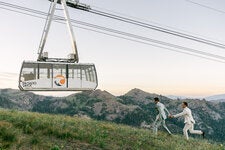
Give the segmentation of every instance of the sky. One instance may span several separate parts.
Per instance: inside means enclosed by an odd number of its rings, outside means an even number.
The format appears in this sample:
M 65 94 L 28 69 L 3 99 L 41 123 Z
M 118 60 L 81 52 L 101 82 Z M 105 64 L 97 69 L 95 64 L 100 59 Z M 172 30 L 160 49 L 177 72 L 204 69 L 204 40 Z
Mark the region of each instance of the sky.
M 216 62 L 159 48 L 154 47 L 89 31 L 74 27 L 74 31 L 78 48 L 79 58 L 81 63 L 94 63 L 97 69 L 99 85 L 99 89 L 106 90 L 116 95 L 121 95 L 134 88 L 139 88 L 147 92 L 165 95 L 178 95 L 192 97 L 203 97 L 212 95 L 225 93 L 225 63 Z M 225 13 L 219 12 L 196 5 L 185 0 L 141 0 L 137 1 L 123 0 L 80 0 L 80 2 L 90 5 L 93 8 L 100 9 L 104 11 L 112 11 L 144 21 L 156 25 L 199 36 L 216 41 L 218 41 L 225 44 Z M 23 60 L 36 60 L 38 48 L 44 26 L 45 20 L 8 11 L 0 8 L 0 16 L 1 20 L 0 27 L 0 88 L 12 88 L 17 89 L 19 72 Z M 196 49 L 203 51 L 225 56 L 225 50 L 211 46 L 165 34 L 155 31 L 124 23 L 85 12 L 75 9 L 69 8 L 70 17 L 74 19 L 107 27 L 167 42 Z M 70 41 L 66 26 L 62 24 L 53 23 L 49 35 L 45 49 L 51 57 L 62 57 L 71 52 L 71 48 Z M 9 0 L 11 1 L 1 0 L 2 2 L 6 2 L 47 12 L 50 4 L 49 0 Z M 220 10 L 225 12 L 225 0 L 192 0 L 194 1 Z M 55 92 L 49 93 L 44 92 L 38 94 L 51 95 L 65 95 L 70 93 Z M 58 11 L 57 14 L 62 15 Z

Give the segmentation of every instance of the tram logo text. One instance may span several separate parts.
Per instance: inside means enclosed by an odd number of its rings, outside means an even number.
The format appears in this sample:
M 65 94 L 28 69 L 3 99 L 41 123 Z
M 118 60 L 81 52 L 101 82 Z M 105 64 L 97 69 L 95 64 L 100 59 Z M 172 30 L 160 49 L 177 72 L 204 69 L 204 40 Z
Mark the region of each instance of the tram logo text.
M 36 85 L 38 83 L 34 81 L 32 82 L 22 82 L 22 86 L 25 87 L 32 87 L 32 85 Z
M 64 76 L 62 75 L 58 75 L 54 77 L 54 83 L 58 86 L 63 86 L 64 85 L 66 80 Z

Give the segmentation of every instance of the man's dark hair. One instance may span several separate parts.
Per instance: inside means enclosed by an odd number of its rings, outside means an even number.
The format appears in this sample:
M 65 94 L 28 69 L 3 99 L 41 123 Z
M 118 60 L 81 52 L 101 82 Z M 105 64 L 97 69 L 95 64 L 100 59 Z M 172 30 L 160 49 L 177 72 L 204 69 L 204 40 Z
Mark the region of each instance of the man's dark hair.
M 183 102 L 184 105 L 188 106 L 188 103 L 187 102 Z
M 159 101 L 159 99 L 160 98 L 156 97 L 155 96 L 154 101 Z

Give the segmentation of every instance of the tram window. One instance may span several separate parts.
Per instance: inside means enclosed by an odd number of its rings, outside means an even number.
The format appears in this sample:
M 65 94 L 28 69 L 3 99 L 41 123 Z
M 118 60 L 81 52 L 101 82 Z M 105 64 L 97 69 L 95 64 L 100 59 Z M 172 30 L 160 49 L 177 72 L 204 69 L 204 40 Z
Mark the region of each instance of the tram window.
M 90 81 L 92 81 L 92 78 L 90 72 L 90 68 L 88 68 L 86 69 L 87 73 L 89 82 Z
M 83 68 L 81 71 L 82 80 L 86 80 L 85 72 Z
M 53 75 L 54 77 L 58 75 L 64 75 L 62 76 L 66 77 L 66 65 L 53 65 Z
M 88 69 L 88 73 L 90 77 L 90 81 L 93 82 L 95 82 L 95 77 L 96 79 L 95 74 L 95 70 L 93 66 L 90 66 Z
M 93 82 L 98 82 L 96 80 L 97 76 L 96 75 L 95 68 L 93 66 L 92 69 Z
M 68 73 L 68 78 L 69 78 L 76 79 L 74 78 L 80 79 L 81 78 L 80 73 L 80 66 L 76 65 L 69 65 L 68 68 L 69 70 L 68 71 L 69 75 Z
M 93 79 L 92 74 L 94 73 L 91 73 L 91 72 L 95 71 L 90 69 L 93 67 L 89 66 L 83 66 L 82 71 L 82 79 L 84 80 L 93 82 L 92 77 Z
M 88 70 L 88 68 L 86 68 L 85 71 L 86 80 L 89 81 L 90 81 L 90 76 Z
M 50 64 L 39 64 L 39 79 L 48 79 L 52 77 L 52 68 Z
M 95 78 L 96 78 L 95 74 L 95 70 L 94 70 L 93 66 L 86 66 L 82 68 L 82 78 L 86 80 L 86 81 L 95 82 Z
M 92 82 L 96 82 L 95 78 L 96 78 L 95 74 L 95 70 L 94 67 L 91 67 L 91 71 L 90 71 L 92 78 Z
M 92 67 L 91 68 L 90 67 L 88 71 L 90 75 L 90 77 L 91 82 L 94 82 L 94 79 Z
M 25 81 L 34 80 L 36 79 L 37 73 L 37 65 L 35 64 L 24 64 L 22 72 L 22 75 L 21 80 Z

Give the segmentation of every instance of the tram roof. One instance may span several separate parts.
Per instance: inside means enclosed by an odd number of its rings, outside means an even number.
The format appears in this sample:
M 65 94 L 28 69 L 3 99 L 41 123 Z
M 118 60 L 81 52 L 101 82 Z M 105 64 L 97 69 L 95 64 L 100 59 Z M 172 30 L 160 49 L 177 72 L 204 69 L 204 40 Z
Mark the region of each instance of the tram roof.
M 68 65 L 94 65 L 94 63 L 71 63 L 67 62 L 69 63 L 65 62 L 49 62 L 45 61 L 47 62 L 43 61 L 37 61 L 25 60 L 27 61 L 23 61 L 23 63 L 28 63 L 32 64 L 30 63 L 35 64 L 55 64 L 59 65 L 57 64 Z

